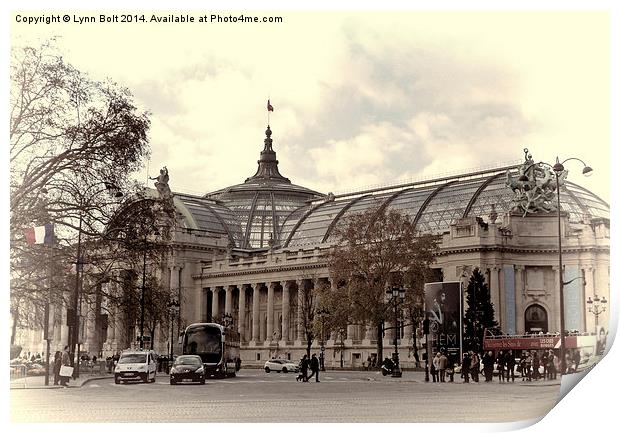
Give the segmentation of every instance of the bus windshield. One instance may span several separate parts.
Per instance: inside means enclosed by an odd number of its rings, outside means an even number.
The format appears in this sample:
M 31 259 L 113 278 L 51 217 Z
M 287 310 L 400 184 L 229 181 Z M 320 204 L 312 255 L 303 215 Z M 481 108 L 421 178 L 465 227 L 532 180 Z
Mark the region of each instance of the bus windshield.
M 207 326 L 203 327 L 193 328 L 186 331 L 185 335 L 183 353 L 186 354 L 191 354 L 200 355 L 203 361 L 207 363 L 216 363 L 221 359 L 222 353 L 221 334 L 219 328 Z

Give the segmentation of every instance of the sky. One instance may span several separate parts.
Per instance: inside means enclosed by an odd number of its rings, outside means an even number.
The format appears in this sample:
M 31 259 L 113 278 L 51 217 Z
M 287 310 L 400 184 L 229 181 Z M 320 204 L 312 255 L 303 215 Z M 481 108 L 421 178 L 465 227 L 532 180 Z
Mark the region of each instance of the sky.
M 139 106 L 151 114 L 149 175 L 154 176 L 163 165 L 169 168 L 171 189 L 199 194 L 240 183 L 255 173 L 267 123 L 267 98 L 275 108 L 269 119 L 281 173 L 295 183 L 326 193 L 338 193 L 522 161 L 524 147 L 538 160 L 553 163 L 556 158 L 579 157 L 594 168 L 594 174 L 586 180 L 577 161 L 566 164 L 570 178 L 610 202 L 610 17 L 607 12 L 535 11 L 469 11 L 274 12 L 245 11 L 247 16 L 282 16 L 283 23 L 92 23 L 28 24 L 11 21 L 11 44 L 23 44 L 58 35 L 58 45 L 66 60 L 98 81 L 108 77 L 131 90 Z M 61 9 L 56 13 L 99 17 L 105 10 L 78 12 Z M 153 10 L 135 10 L 149 21 Z M 25 16 L 41 16 L 44 12 L 26 11 Z M 198 20 L 204 10 L 189 13 Z M 146 169 L 136 177 L 146 181 Z

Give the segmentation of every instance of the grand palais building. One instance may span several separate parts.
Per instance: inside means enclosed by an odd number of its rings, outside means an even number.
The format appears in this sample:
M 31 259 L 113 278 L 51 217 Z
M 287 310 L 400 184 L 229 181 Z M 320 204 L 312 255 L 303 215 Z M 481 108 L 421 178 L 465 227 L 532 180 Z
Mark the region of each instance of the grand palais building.
M 172 192 L 178 227 L 174 232 L 172 253 L 162 271 L 165 283 L 180 301 L 177 329 L 195 322 L 210 322 L 230 313 L 241 336 L 241 352 L 244 365 L 259 364 L 274 356 L 297 359 L 306 351 L 297 300 L 299 291 L 330 280 L 325 255 L 336 240 L 332 235 L 335 226 L 349 215 L 371 208 L 383 207 L 408 213 L 420 232 L 441 235 L 440 245 L 433 268 L 436 281 L 467 281 L 474 268 L 481 268 L 489 285 L 496 318 L 504 333 L 513 335 L 531 332 L 559 332 L 560 316 L 557 211 L 515 212 L 515 191 L 508 180 L 517 179 L 528 159 L 522 164 L 339 195 L 315 191 L 295 184 L 281 174 L 268 126 L 256 173 L 239 184 L 201 195 Z M 609 298 L 610 211 L 607 202 L 567 179 L 561 189 L 561 232 L 565 282 L 564 296 L 566 329 L 595 333 L 595 316 L 588 312 L 588 298 Z M 100 311 L 83 312 L 84 331 L 82 350 L 102 356 L 136 345 L 137 328 L 128 327 L 118 315 L 102 307 Z M 365 324 L 355 323 L 348 326 L 342 354 L 345 366 L 360 366 L 376 349 L 376 330 Z M 412 326 L 404 326 L 399 334 L 402 366 L 413 364 Z M 327 368 L 340 364 L 340 342 L 328 334 L 325 344 L 325 364 Z M 64 315 L 55 323 L 52 350 L 59 350 L 67 343 L 68 331 Z M 158 329 L 153 346 L 159 353 L 168 353 L 170 329 Z M 17 342 L 32 351 L 44 349 L 43 343 L 18 338 Z M 608 310 L 598 317 L 598 324 L 608 324 Z M 388 352 L 393 331 L 387 331 L 384 343 Z M 181 351 L 175 330 L 175 353 Z M 312 350 L 318 352 L 318 337 Z M 107 316 L 103 327 L 100 317 Z

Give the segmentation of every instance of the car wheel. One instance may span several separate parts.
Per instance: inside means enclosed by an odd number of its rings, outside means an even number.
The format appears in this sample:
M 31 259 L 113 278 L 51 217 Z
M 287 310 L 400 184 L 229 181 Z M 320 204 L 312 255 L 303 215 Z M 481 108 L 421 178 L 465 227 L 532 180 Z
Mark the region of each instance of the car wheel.
M 282 369 L 282 373 L 287 373 L 288 371 L 286 367 L 283 367 Z
M 265 367 L 264 369 L 266 373 L 269 373 L 271 371 L 269 367 Z
M 177 382 L 176 381 L 171 379 L 170 381 L 170 385 L 176 385 Z
M 200 381 L 199 383 L 202 385 L 206 384 L 204 383 L 206 382 L 204 376 Z
M 115 376 L 114 380 L 115 382 L 115 384 L 120 384 L 121 381 L 120 380 L 118 376 Z
M 148 383 L 149 381 L 148 372 L 146 373 L 145 374 L 143 378 L 143 382 L 145 383 Z

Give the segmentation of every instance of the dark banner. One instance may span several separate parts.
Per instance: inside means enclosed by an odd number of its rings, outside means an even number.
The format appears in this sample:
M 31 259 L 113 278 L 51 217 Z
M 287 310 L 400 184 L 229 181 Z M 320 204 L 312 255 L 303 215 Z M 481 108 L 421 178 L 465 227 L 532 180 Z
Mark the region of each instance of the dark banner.
M 433 352 L 445 348 L 448 354 L 452 355 L 457 358 L 460 358 L 461 349 L 462 311 L 462 294 L 460 282 L 438 282 L 425 284 L 425 300 L 426 316 L 429 320 L 430 329 L 429 342 Z

